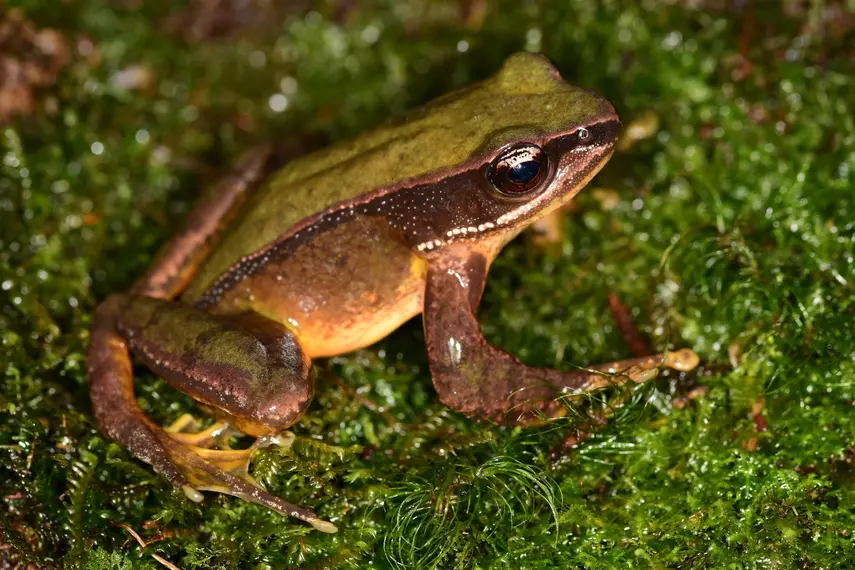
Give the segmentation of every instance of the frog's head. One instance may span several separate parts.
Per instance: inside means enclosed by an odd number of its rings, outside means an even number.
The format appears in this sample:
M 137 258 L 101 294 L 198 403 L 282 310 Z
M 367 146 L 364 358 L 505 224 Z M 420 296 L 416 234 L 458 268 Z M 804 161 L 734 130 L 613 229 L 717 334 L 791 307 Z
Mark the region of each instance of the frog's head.
M 418 219 L 404 217 L 406 235 L 417 250 L 426 254 L 453 243 L 482 241 L 501 246 L 532 222 L 568 202 L 594 176 L 610 157 L 620 130 L 619 118 L 613 106 L 604 98 L 590 91 L 566 83 L 548 59 L 539 54 L 519 53 L 509 58 L 498 73 L 486 81 L 437 100 L 429 109 L 430 116 L 445 127 L 440 153 L 458 152 L 464 159 L 454 167 L 398 194 L 398 199 L 412 204 L 421 203 Z

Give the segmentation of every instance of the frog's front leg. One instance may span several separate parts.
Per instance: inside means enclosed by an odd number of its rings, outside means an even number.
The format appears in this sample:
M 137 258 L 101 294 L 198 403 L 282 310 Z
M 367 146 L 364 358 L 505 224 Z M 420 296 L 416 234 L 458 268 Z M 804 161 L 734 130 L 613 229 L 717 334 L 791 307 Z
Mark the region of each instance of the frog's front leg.
M 448 248 L 430 260 L 424 305 L 424 324 L 429 361 L 434 384 L 441 401 L 450 407 L 474 418 L 483 418 L 502 423 L 521 424 L 537 419 L 537 410 L 549 415 L 559 415 L 564 409 L 558 396 L 587 392 L 621 382 L 644 382 L 653 378 L 662 366 L 688 371 L 697 365 L 698 359 L 694 352 L 687 350 L 599 365 L 582 370 L 563 371 L 526 366 L 515 357 L 488 344 L 481 333 L 475 314 L 483 289 L 488 268 L 487 259 L 482 255 L 460 246 Z
M 143 414 L 135 400 L 129 347 L 154 371 L 178 388 L 201 402 L 215 414 L 246 433 L 269 437 L 261 443 L 270 442 L 273 434 L 297 421 L 312 397 L 313 387 L 311 365 L 293 333 L 280 324 L 253 313 L 225 317 L 212 315 L 180 303 L 133 295 L 115 295 L 100 305 L 96 312 L 89 361 L 90 388 L 94 411 L 99 424 L 110 437 L 153 466 L 194 500 L 201 500 L 200 490 L 209 490 L 234 495 L 308 522 L 323 532 L 335 532 L 337 528 L 308 510 L 291 504 L 267 493 L 244 474 L 251 451 L 214 451 L 190 445 L 156 425 Z

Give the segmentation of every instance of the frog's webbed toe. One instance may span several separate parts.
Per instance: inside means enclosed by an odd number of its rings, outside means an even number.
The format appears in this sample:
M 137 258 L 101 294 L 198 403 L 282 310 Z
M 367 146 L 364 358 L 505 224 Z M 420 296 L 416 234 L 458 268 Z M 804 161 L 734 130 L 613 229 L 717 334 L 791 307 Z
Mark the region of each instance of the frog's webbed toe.
M 251 446 L 245 449 L 232 449 L 225 444 L 217 450 L 207 447 L 188 445 L 189 449 L 213 465 L 226 472 L 253 482 L 249 474 L 249 464 L 257 450 L 274 445 L 286 448 L 290 447 L 294 439 L 293 433 L 285 431 L 278 434 L 259 437 Z
M 155 426 L 148 420 L 144 420 L 147 430 L 160 444 L 156 450 L 135 448 L 135 454 L 146 455 L 151 451 L 150 461 L 154 467 L 160 471 L 162 465 L 166 464 L 171 472 L 177 471 L 178 477 L 172 476 L 169 472 L 163 471 L 174 485 L 179 486 L 187 497 L 196 502 L 204 500 L 201 491 L 211 491 L 234 496 L 259 504 L 286 516 L 294 517 L 309 523 L 318 530 L 329 533 L 337 532 L 335 525 L 318 517 L 310 510 L 292 504 L 265 491 L 248 473 L 247 468 L 253 453 L 258 449 L 271 445 L 290 446 L 294 436 L 289 433 L 259 437 L 251 447 L 244 450 L 223 449 L 217 450 L 186 445 L 176 440 L 173 435 Z
M 245 449 L 236 449 L 231 446 L 229 441 L 231 436 L 241 433 L 225 422 L 218 421 L 203 429 L 193 431 L 199 422 L 195 417 L 189 414 L 184 414 L 164 429 L 174 440 L 186 446 L 199 456 L 225 472 L 251 480 L 248 474 L 249 463 L 257 450 L 274 445 L 286 448 L 290 447 L 295 437 L 292 432 L 286 431 L 258 437 L 252 445 Z
M 193 415 L 185 413 L 164 429 L 168 433 L 177 441 L 190 446 L 209 449 L 213 447 L 227 446 L 227 438 L 236 431 L 224 422 L 216 422 L 204 429 L 195 429 L 199 422 Z

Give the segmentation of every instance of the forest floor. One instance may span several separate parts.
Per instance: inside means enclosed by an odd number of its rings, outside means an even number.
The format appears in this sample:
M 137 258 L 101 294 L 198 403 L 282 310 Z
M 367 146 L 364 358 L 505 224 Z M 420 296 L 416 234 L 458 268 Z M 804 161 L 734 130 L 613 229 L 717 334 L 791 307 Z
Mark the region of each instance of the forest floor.
M 855 331 L 855 35 L 855 18 L 843 2 L 430 1 L 324 2 L 147 1 L 18 0 L 0 11 L 0 568 L 154 569 L 165 561 L 183 570 L 222 568 L 855 568 Z M 317 363 L 317 394 L 288 450 L 270 447 L 257 454 L 252 472 L 272 493 L 312 509 L 341 529 L 331 536 L 242 500 L 208 493 L 199 505 L 101 433 L 95 424 L 87 392 L 85 357 L 94 307 L 110 293 L 127 289 L 198 198 L 244 150 L 274 138 L 302 153 L 355 134 L 392 115 L 493 73 L 510 53 L 521 49 L 547 53 L 569 82 L 596 90 L 616 104 L 629 138 L 564 219 L 561 243 L 542 249 L 525 233 L 506 248 L 493 266 L 479 314 L 486 338 L 530 364 L 570 369 L 630 355 L 609 311 L 608 293 L 618 295 L 653 348 L 691 347 L 702 357 L 694 373 L 665 375 L 627 395 L 609 393 L 574 404 L 568 417 L 523 430 L 471 422 L 441 405 L 431 385 L 419 318 L 370 348 Z M 198 407 L 140 366 L 136 390 L 143 409 L 163 425 Z

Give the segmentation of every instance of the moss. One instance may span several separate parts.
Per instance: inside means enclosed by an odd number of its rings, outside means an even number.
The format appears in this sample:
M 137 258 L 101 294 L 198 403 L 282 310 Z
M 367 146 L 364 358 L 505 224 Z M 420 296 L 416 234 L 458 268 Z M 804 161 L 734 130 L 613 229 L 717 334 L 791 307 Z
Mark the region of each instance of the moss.
M 288 10 L 258 1 L 249 11 L 224 2 L 211 14 L 194 2 L 103 3 L 90 0 L 50 2 L 15 1 L 15 24 L 60 31 L 70 56 L 53 84 L 32 86 L 36 104 L 0 128 L 0 331 L 3 377 L 0 405 L 0 557 L 44 567 L 155 568 L 154 553 L 183 568 L 486 567 L 504 568 L 727 567 L 845 567 L 854 565 L 853 378 L 855 284 L 855 133 L 851 22 L 842 3 L 736 3 L 740 10 L 709 3 L 533 2 L 294 3 Z M 132 283 L 196 198 L 241 151 L 266 138 L 286 139 L 297 151 L 345 138 L 398 111 L 492 73 L 507 55 L 520 48 L 540 49 L 554 59 L 569 81 L 599 90 L 616 104 L 626 123 L 654 114 L 660 130 L 617 156 L 593 184 L 618 196 L 613 204 L 585 191 L 564 224 L 565 238 L 556 251 L 537 251 L 524 237 L 510 245 L 493 268 L 480 315 L 488 338 L 532 364 L 567 367 L 623 357 L 628 352 L 608 313 L 607 291 L 617 291 L 657 349 L 684 344 L 702 353 L 704 369 L 636 390 L 603 426 L 583 413 L 536 429 L 506 430 L 473 424 L 438 403 L 427 372 L 418 320 L 370 349 L 319 363 L 318 394 L 290 452 L 267 448 L 254 461 L 254 473 L 271 491 L 336 521 L 342 532 L 326 536 L 246 502 L 210 495 L 198 506 L 96 430 L 84 379 L 88 328 L 95 303 Z M 139 368 L 137 394 L 153 418 L 165 422 L 197 410 L 189 400 Z M 148 545 L 140 548 L 124 527 L 136 530 Z

